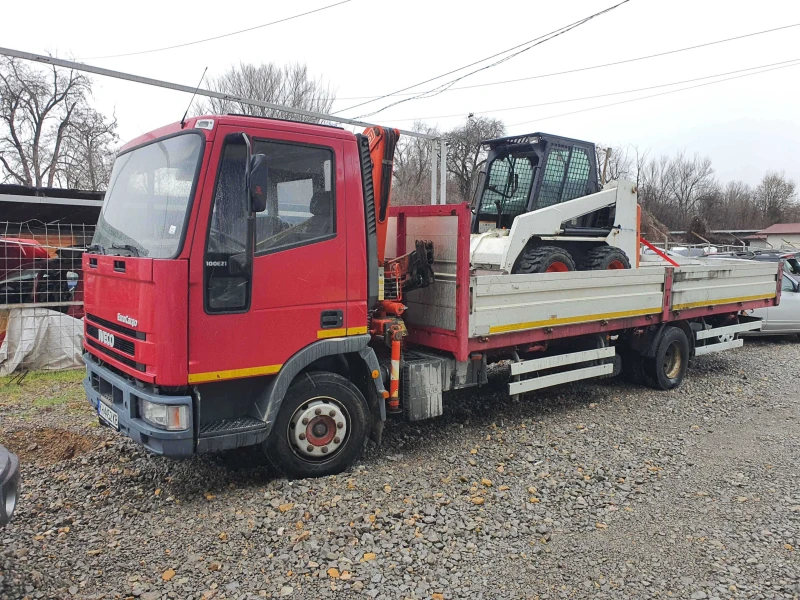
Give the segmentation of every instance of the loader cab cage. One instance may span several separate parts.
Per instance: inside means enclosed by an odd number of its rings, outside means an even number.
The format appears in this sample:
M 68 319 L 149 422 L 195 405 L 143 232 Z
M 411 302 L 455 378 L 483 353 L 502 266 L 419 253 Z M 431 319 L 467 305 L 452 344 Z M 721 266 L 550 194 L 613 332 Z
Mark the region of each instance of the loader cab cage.
M 486 173 L 474 211 L 472 230 L 475 234 L 493 228 L 510 228 L 514 220 L 518 215 L 554 205 L 599 191 L 594 144 L 588 142 L 540 133 L 507 137 L 482 142 L 488 149 Z

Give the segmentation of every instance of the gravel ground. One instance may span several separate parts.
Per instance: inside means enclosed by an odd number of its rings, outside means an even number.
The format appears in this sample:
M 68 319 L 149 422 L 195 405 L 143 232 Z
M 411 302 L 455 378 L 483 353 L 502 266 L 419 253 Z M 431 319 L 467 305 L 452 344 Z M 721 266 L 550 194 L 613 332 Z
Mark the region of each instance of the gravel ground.
M 95 426 L 90 412 L 71 396 L 81 393 L 74 380 L 68 401 L 30 410 L 18 394 L 7 402 L 10 386 L 0 387 L 0 436 L 23 454 L 25 495 L 15 521 L 0 532 L 0 598 L 230 598 L 505 598 L 800 598 L 800 379 L 800 342 L 753 340 L 742 350 L 697 359 L 682 389 L 662 393 L 613 381 L 567 386 L 515 403 L 493 391 L 457 393 L 446 405 L 447 416 L 429 423 L 388 425 L 383 447 L 372 447 L 352 472 L 324 479 L 291 482 L 274 476 L 255 452 L 243 451 L 178 463 L 149 456 L 130 443 Z

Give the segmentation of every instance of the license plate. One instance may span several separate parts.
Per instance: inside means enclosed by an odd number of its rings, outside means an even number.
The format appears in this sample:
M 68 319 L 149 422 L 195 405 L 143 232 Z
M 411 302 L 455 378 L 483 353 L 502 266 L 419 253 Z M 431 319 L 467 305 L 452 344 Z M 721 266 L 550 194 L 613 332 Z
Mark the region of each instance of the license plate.
M 98 414 L 100 419 L 118 431 L 119 429 L 119 418 L 117 413 L 110 407 L 101 401 L 98 404 Z
M 98 340 L 105 345 L 112 348 L 114 347 L 115 339 L 114 335 L 108 332 L 98 329 Z

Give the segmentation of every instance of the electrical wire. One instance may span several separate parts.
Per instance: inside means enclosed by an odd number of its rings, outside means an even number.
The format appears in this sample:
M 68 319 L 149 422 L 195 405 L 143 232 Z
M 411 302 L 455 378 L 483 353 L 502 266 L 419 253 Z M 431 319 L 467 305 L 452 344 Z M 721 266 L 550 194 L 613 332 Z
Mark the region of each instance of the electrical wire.
M 170 46 L 147 50 L 111 55 L 88 57 L 77 59 L 82 61 L 89 60 L 95 60 L 124 57 L 152 53 L 180 48 L 203 43 L 248 32 L 292 20 L 329 9 L 353 1 L 351 0 L 342 0 L 342 1 L 302 13 L 267 23 L 236 31 L 212 37 Z
M 409 118 L 386 119 L 387 122 L 402 122 L 461 117 L 478 114 L 488 114 L 500 112 L 511 111 L 558 104 L 567 103 L 644 91 L 688 83 L 756 70 L 800 61 L 799 58 L 758 66 L 679 81 L 646 87 L 582 97 L 559 100 L 535 104 L 478 111 L 471 111 L 454 114 Z
M 447 76 L 521 48 L 519 51 L 498 61 L 459 78 L 450 83 L 451 84 L 480 71 L 490 68 L 508 60 L 536 46 L 573 29 L 630 1 L 631 0 L 622 0 L 622 2 L 567 25 L 563 26 L 552 31 L 507 49 L 458 68 L 403 88 L 391 93 L 382 95 L 337 111 L 331 114 L 336 114 L 346 111 L 389 97 Z M 415 94 L 422 95 L 429 93 L 439 88 Z M 385 107 L 369 115 L 376 114 L 389 107 Z M 409 98 L 401 102 L 409 101 L 416 98 Z
M 736 76 L 679 89 L 622 101 L 554 115 L 508 125 L 508 127 L 513 127 L 555 118 L 596 110 L 629 103 L 652 98 L 694 89 L 728 81 L 765 73 L 776 70 L 788 68 L 796 66 L 800 66 L 800 61 L 796 63 L 772 68 L 759 71 Z
M 648 55 L 607 63 L 574 69 L 531 76 L 521 78 L 455 87 L 450 88 L 446 91 L 461 90 L 500 85 L 569 74 L 636 62 L 702 48 L 784 30 L 800 26 L 800 22 L 788 25 L 709 42 Z M 335 100 L 349 100 L 380 99 L 395 96 L 413 96 L 418 92 L 408 92 L 406 93 L 395 93 L 378 96 L 340 97 Z

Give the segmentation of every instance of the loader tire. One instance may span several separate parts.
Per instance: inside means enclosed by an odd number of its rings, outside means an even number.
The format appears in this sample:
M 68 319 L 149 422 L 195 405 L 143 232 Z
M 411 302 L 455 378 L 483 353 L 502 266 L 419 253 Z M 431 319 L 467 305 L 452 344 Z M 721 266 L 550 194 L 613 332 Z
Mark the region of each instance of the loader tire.
M 524 250 L 517 263 L 513 271 L 514 274 L 527 274 L 557 272 L 566 272 L 575 270 L 575 264 L 570 254 L 564 249 L 552 246 L 529 246 Z
M 630 269 L 631 265 L 629 259 L 624 251 L 618 248 L 611 246 L 598 246 L 587 252 L 580 264 L 578 270 L 582 271 L 603 270 L 611 270 Z

